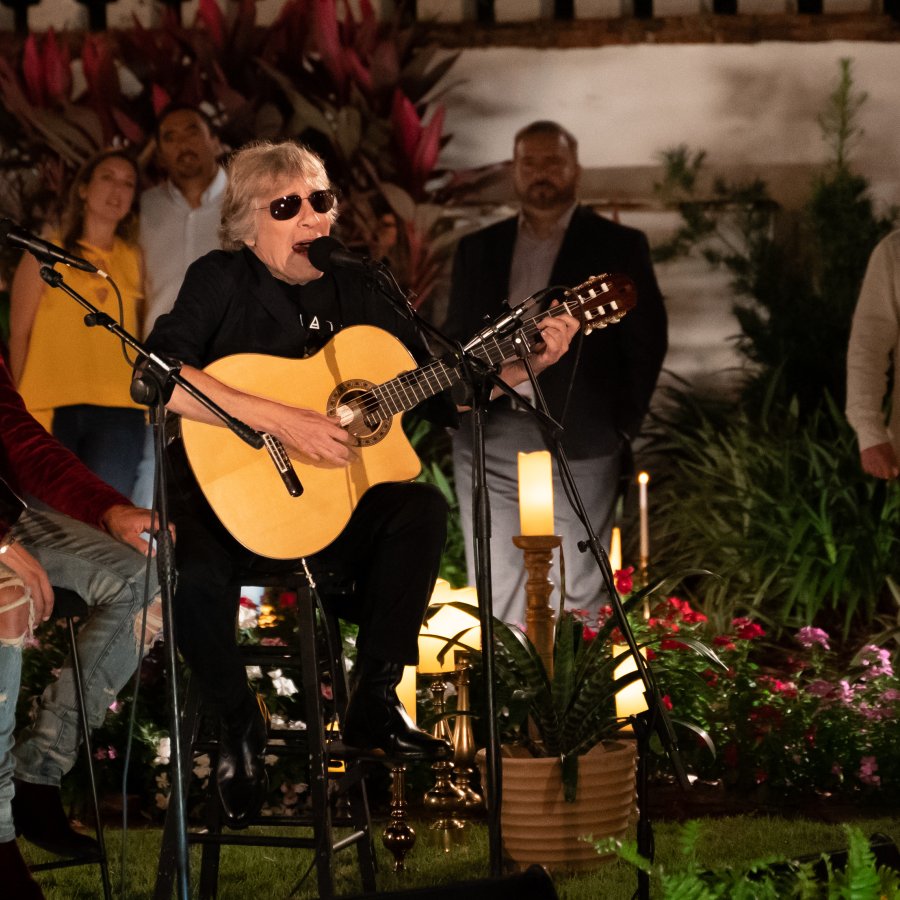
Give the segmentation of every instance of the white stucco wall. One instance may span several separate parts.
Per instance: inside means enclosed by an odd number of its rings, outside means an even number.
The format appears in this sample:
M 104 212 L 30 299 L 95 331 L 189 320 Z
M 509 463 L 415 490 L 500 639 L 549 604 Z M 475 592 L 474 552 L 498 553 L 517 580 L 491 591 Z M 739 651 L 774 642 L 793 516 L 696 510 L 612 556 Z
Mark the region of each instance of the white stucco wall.
M 900 78 L 900 44 L 833 42 L 829 43 L 790 43 L 615 46 L 595 49 L 549 50 L 506 48 L 464 51 L 451 75 L 457 84 L 446 94 L 447 130 L 453 136 L 441 160 L 449 167 L 466 168 L 509 159 L 513 132 L 534 119 L 557 119 L 579 138 L 581 162 L 594 182 L 607 183 L 603 172 L 610 167 L 642 169 L 656 164 L 661 150 L 684 143 L 707 152 L 708 166 L 731 175 L 748 170 L 766 177 L 769 167 L 781 167 L 775 190 L 801 198 L 810 175 L 829 157 L 817 120 L 838 80 L 840 58 L 852 58 L 855 87 L 869 94 L 858 119 L 866 134 L 852 153 L 856 169 L 871 180 L 873 194 L 881 207 L 900 203 Z M 729 339 L 737 332 L 725 275 L 710 272 L 703 262 L 686 260 L 656 267 L 670 313 L 670 350 L 666 368 L 707 388 L 727 386 L 731 377 L 724 371 L 738 363 Z M 646 230 L 652 243 L 663 239 L 678 221 L 672 214 L 648 209 L 621 213 L 621 221 Z M 631 199 L 652 204 L 652 173 L 629 179 Z

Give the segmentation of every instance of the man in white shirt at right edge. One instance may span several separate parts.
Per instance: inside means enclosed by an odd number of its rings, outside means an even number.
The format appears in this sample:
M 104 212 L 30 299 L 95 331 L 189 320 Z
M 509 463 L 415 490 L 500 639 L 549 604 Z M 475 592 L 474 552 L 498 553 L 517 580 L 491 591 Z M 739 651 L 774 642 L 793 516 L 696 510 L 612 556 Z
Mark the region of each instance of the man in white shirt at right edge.
M 897 368 L 900 357 L 900 229 L 884 237 L 871 254 L 853 318 L 847 356 L 847 389 L 846 416 L 858 437 L 861 466 L 866 473 L 880 479 L 893 480 L 900 475 L 900 388 Z M 890 401 L 886 408 L 885 404 L 891 372 L 893 374 Z
M 227 183 L 227 175 L 218 162 L 222 149 L 212 123 L 200 109 L 188 104 L 172 103 L 161 111 L 156 124 L 156 160 L 167 176 L 166 180 L 144 192 L 140 202 L 140 242 L 144 257 L 146 306 L 142 334 L 148 334 L 159 316 L 171 310 L 187 269 L 192 262 L 220 245 L 218 233 L 222 200 Z M 154 471 L 152 429 L 148 429 L 143 459 L 139 467 L 133 497 L 142 506 L 151 507 Z

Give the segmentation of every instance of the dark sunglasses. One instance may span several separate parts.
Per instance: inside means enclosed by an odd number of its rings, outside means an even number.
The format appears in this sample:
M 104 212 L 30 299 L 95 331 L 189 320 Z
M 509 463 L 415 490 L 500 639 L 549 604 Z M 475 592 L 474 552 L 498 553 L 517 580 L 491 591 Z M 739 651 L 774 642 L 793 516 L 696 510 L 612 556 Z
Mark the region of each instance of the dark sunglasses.
M 260 207 L 256 209 L 268 209 L 273 219 L 281 221 L 292 219 L 299 213 L 304 199 L 308 200 L 312 208 L 316 213 L 323 214 L 331 210 L 336 202 L 336 192 L 330 189 L 313 191 L 308 197 L 304 198 L 295 193 L 277 198 L 264 207 Z

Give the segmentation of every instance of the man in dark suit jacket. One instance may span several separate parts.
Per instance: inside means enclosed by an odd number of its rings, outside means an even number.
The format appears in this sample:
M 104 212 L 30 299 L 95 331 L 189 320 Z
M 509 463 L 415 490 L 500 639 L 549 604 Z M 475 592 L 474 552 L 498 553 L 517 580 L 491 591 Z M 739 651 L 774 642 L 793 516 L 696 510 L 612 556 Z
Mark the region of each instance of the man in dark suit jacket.
M 513 178 L 521 213 L 461 239 L 454 262 L 447 331 L 463 341 L 483 327 L 485 317 L 492 319 L 548 285 L 576 286 L 594 274 L 625 273 L 637 284 L 637 306 L 617 325 L 590 335 L 581 346 L 577 337 L 566 357 L 538 377 L 552 417 L 564 424 L 563 447 L 569 456 L 594 529 L 608 547 L 623 451 L 636 436 L 648 408 L 667 347 L 667 320 L 644 233 L 607 220 L 576 202 L 579 173 L 576 139 L 557 123 L 541 121 L 520 130 L 514 141 Z M 524 570 L 521 552 L 510 541 L 519 532 L 517 486 L 517 451 L 530 452 L 546 446 L 532 418 L 503 398 L 490 405 L 486 449 L 492 520 L 491 558 L 494 613 L 504 620 L 524 622 Z M 567 607 L 597 610 L 603 586 L 594 559 L 575 548 L 586 533 L 566 504 L 554 462 L 555 531 L 564 537 Z M 469 579 L 474 583 L 472 560 L 470 429 L 465 421 L 454 437 L 454 467 L 469 561 Z

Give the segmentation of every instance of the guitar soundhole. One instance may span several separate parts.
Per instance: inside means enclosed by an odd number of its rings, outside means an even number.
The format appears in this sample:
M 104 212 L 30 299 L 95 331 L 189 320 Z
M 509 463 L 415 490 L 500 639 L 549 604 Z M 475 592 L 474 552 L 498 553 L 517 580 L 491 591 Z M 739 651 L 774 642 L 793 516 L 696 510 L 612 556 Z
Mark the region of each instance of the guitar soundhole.
M 354 438 L 354 446 L 367 447 L 377 443 L 385 437 L 390 429 L 391 418 L 383 419 L 379 412 L 376 399 L 368 392 L 375 386 L 371 383 L 358 378 L 340 383 L 329 396 L 327 404 L 327 414 L 340 417 L 345 428 Z

